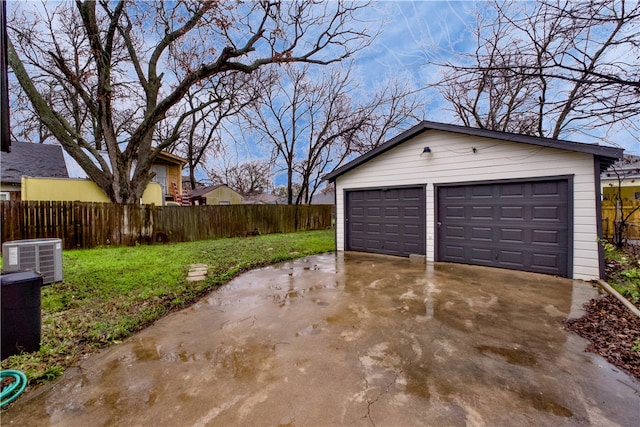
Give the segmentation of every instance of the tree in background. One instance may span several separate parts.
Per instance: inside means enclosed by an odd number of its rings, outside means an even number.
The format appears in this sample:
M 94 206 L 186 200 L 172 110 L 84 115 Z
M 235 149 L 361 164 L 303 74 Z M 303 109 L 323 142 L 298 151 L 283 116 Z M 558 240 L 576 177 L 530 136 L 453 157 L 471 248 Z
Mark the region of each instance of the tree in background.
M 211 173 L 211 181 L 226 184 L 226 185 L 244 196 L 249 196 L 262 194 L 269 190 L 273 185 L 273 179 L 270 162 L 255 160 L 226 167 L 221 171 Z
M 151 165 L 161 151 L 176 143 L 178 136 L 170 131 L 164 139 L 158 140 L 157 128 L 165 126 L 164 122 L 197 117 L 189 112 L 188 94 L 200 85 L 218 80 L 234 72 L 249 74 L 268 64 L 282 64 L 296 62 L 327 64 L 347 58 L 370 42 L 370 37 L 359 21 L 358 13 L 366 4 L 337 2 L 323 3 L 307 0 L 292 2 L 221 2 L 215 1 L 132 2 L 78 1 L 74 3 L 46 3 L 38 6 L 14 2 L 9 5 L 15 8 L 9 27 L 8 60 L 16 79 L 40 119 L 64 148 L 113 202 L 136 203 L 153 176 Z M 48 98 L 52 93 L 61 95 L 59 101 Z M 104 158 L 99 150 L 107 150 Z
M 587 2 L 575 2 L 564 0 L 538 0 L 534 2 L 509 2 L 495 1 L 477 8 L 475 35 L 478 47 L 471 54 L 455 54 L 453 60 L 440 63 L 444 77 L 435 85 L 448 102 L 457 118 L 466 126 L 513 132 L 557 139 L 575 133 L 590 133 L 601 137 L 610 126 L 623 125 L 632 136 L 640 133 L 640 57 L 637 53 L 640 46 L 640 2 L 599 0 Z
M 189 90 L 185 97 L 185 102 L 174 121 L 166 120 L 156 128 L 157 140 L 166 141 L 174 141 L 166 150 L 186 158 L 189 172 L 189 183 L 192 189 L 196 189 L 196 168 L 201 167 L 206 163 L 213 153 L 221 153 L 224 143 L 220 135 L 226 121 L 241 111 L 256 100 L 258 86 L 255 82 L 254 74 L 259 76 L 260 72 L 248 75 L 238 72 L 232 72 L 215 79 L 211 79 Z
M 254 108 L 244 110 L 243 115 L 248 127 L 263 145 L 270 147 L 272 161 L 287 175 L 286 196 L 288 204 L 308 204 L 321 183 L 321 178 L 333 168 L 340 166 L 353 152 L 363 152 L 376 146 L 387 138 L 389 132 L 395 132 L 412 117 L 417 108 L 417 102 L 408 88 L 398 83 L 391 83 L 375 91 L 361 91 L 351 76 L 349 68 L 326 68 L 321 76 L 313 76 L 308 66 L 287 65 L 279 68 L 279 79 L 264 79 L 270 83 L 261 87 L 260 96 Z M 293 191 L 296 183 L 300 186 L 300 191 Z

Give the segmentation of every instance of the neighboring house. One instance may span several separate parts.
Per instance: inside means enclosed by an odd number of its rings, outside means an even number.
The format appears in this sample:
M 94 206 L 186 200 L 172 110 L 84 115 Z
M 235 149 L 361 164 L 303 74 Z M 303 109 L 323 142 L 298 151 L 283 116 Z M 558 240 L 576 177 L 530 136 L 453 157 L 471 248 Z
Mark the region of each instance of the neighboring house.
M 48 178 L 67 178 L 69 177 L 64 158 L 62 147 L 58 145 L 25 143 L 23 142 L 12 142 L 10 153 L 2 153 L 0 156 L 0 167 L 1 171 L 0 186 L 0 200 L 22 200 L 22 176 Z
M 332 205 L 335 204 L 335 192 L 328 192 L 330 193 L 320 194 L 316 194 L 312 197 L 311 202 L 312 205 L 328 204 Z
M 619 185 L 620 186 L 622 199 L 625 201 L 636 201 L 640 200 L 640 156 L 628 155 L 624 155 L 623 158 L 612 165 L 605 171 L 601 174 L 602 194 L 604 200 L 615 200 Z
M 360 251 L 402 256 L 425 255 L 427 261 L 464 263 L 544 273 L 586 280 L 596 279 L 604 275 L 604 261 L 599 242 L 601 236 L 600 173 L 622 156 L 623 149 L 548 139 L 425 121 L 328 174 L 325 179 L 336 184 L 336 243 L 338 251 Z
M 173 154 L 165 152 L 161 152 L 156 159 L 151 169 L 156 174 L 153 181 L 161 185 L 164 201 L 177 201 L 182 197 L 183 191 L 182 170 L 188 160 Z
M 189 199 L 192 204 L 197 205 L 231 205 L 242 204 L 242 195 L 223 184 L 217 184 L 189 191 Z
M 155 175 L 151 182 L 146 188 L 142 198 L 142 203 L 147 204 L 164 205 L 168 201 L 173 201 L 182 198 L 182 169 L 187 162 L 186 160 L 178 156 L 165 152 L 161 152 L 156 159 L 151 168 Z M 82 180 L 89 180 L 86 173 L 72 157 L 65 153 L 65 159 L 70 177 Z M 98 192 L 94 191 L 91 196 L 86 196 L 84 201 L 93 201 L 100 202 L 109 201 L 106 195 L 96 186 Z M 101 153 L 108 162 L 108 156 L 106 152 Z
M 244 204 L 282 204 L 286 205 L 287 203 L 286 198 L 277 196 L 272 194 L 263 193 L 249 196 L 244 196 L 242 202 Z
M 70 201 L 93 202 L 111 202 L 105 193 L 93 182 L 89 179 L 77 162 L 58 145 L 23 143 L 14 143 L 16 147 L 11 153 L 3 154 L 0 160 L 2 171 L 2 193 L 7 193 L 12 200 L 37 201 Z M 181 172 L 186 160 L 168 153 L 161 152 L 151 169 L 157 174 L 153 181 L 147 187 L 142 197 L 142 203 L 161 205 L 167 200 L 173 200 L 178 193 L 172 193 L 173 188 L 182 189 Z M 7 182 L 5 186 L 5 171 Z

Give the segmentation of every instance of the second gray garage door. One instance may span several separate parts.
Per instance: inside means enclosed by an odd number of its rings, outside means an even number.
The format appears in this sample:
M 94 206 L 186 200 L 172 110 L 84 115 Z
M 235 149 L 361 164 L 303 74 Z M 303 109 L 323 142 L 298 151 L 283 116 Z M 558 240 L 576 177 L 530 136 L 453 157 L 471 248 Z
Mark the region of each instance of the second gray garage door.
M 406 256 L 413 254 L 425 254 L 426 247 L 425 238 L 426 223 L 425 192 L 424 187 L 413 187 L 409 188 L 392 188 L 369 190 L 355 190 L 346 192 L 346 250 L 378 253 L 391 255 Z
M 569 184 L 566 178 L 540 181 L 464 185 L 438 187 L 438 247 L 437 259 L 441 261 L 490 266 L 565 276 L 569 275 L 570 240 Z

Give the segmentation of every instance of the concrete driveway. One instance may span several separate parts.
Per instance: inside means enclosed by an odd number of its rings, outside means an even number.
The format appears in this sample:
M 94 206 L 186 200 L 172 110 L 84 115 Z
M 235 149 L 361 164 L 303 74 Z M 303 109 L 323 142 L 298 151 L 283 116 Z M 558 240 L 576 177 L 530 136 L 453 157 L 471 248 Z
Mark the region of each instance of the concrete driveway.
M 61 379 L 22 398 L 2 416 L 2 425 L 121 426 L 284 426 L 352 425 L 357 426 L 416 425 L 520 426 L 525 425 L 640 425 L 640 383 L 598 357 L 583 351 L 587 342 L 563 329 L 563 318 L 579 315 L 582 303 L 596 294 L 588 283 L 526 273 L 450 264 L 416 265 L 405 259 L 361 254 L 331 254 L 311 257 L 247 273 L 206 297 L 193 307 L 170 315 L 123 343 L 88 358 L 79 368 L 68 371 Z

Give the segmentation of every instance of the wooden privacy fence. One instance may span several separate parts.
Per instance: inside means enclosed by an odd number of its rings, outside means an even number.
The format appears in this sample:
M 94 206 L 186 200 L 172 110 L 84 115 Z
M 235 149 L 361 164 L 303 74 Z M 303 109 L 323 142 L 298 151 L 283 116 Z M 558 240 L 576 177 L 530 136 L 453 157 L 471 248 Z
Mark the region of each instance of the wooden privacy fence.
M 614 229 L 615 209 L 616 211 L 615 202 L 611 201 L 602 201 L 602 217 L 603 237 L 609 239 L 613 237 Z M 628 226 L 625 232 L 625 238 L 632 240 L 640 240 L 640 209 L 638 209 L 628 218 Z M 626 215 L 634 209 L 640 206 L 640 201 L 625 201 L 623 205 L 623 212 Z
M 110 245 L 132 245 L 137 243 L 180 242 L 217 238 L 324 229 L 331 227 L 332 205 L 293 206 L 289 205 L 254 205 L 198 206 L 184 207 L 144 205 L 126 205 L 106 203 L 1 201 L 0 205 L 1 233 L 2 242 L 15 240 L 41 238 L 61 238 L 65 249 L 88 248 Z

